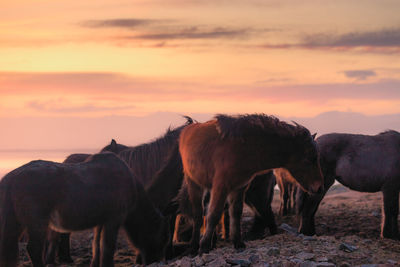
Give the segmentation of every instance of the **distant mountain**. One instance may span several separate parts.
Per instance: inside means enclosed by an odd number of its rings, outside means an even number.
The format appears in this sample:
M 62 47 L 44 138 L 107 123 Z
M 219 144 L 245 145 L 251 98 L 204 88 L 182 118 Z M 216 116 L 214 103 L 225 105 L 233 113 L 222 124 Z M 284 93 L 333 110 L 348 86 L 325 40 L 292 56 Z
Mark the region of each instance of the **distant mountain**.
M 27 118 L 12 118 L 0 117 L 1 130 L 0 135 L 0 150 L 59 149 L 64 149 L 70 151 L 98 150 L 110 142 L 112 137 L 122 144 L 135 145 L 153 140 L 163 134 L 169 126 L 176 127 L 186 122 L 182 115 L 189 115 L 201 122 L 211 119 L 214 115 L 209 113 L 181 114 L 166 112 L 158 112 L 143 116 L 113 116 L 94 118 L 65 117 Z M 281 117 L 285 121 L 293 120 L 307 127 L 313 132 L 320 134 L 335 132 L 341 132 L 371 134 L 376 134 L 388 129 L 400 131 L 400 114 L 394 114 L 374 116 L 369 116 L 358 113 L 333 111 L 320 114 L 315 117 L 308 118 L 294 117 L 287 118 Z
M 374 116 L 368 116 L 360 113 L 331 111 L 323 113 L 311 118 L 299 118 L 293 117 L 288 120 L 293 120 L 307 127 L 312 131 L 321 134 L 329 133 L 333 132 L 352 133 L 369 134 L 373 135 L 389 129 L 400 131 L 400 114 L 394 114 Z

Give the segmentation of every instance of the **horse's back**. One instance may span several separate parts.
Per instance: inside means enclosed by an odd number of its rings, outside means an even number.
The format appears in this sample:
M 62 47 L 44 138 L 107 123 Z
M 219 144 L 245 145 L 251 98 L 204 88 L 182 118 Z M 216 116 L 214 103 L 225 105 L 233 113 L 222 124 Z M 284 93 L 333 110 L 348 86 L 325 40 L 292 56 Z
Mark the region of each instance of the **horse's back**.
M 216 121 L 210 121 L 205 123 L 197 123 L 187 126 L 181 133 L 179 141 L 179 149 L 181 156 L 183 165 L 184 173 L 192 178 L 197 183 L 207 187 L 211 187 L 212 181 L 211 181 L 213 174 L 214 164 L 217 164 L 214 157 L 215 152 L 218 147 L 218 139 L 219 135 L 216 126 Z M 202 181 L 197 180 L 201 177 Z
M 79 163 L 84 161 L 92 154 L 76 153 L 68 156 L 63 162 L 64 163 Z
M 106 219 L 111 212 L 117 214 L 135 204 L 136 196 L 136 184 L 129 169 L 114 153 L 91 155 L 86 162 L 78 164 L 66 164 L 39 160 L 28 163 L 8 173 L 1 182 L 2 187 L 7 189 L 11 193 L 14 204 L 17 208 L 17 212 L 22 219 L 41 213 L 43 217 L 50 216 L 65 222 L 63 229 L 76 230 L 89 228 L 97 224 L 99 220 Z M 88 213 L 91 209 L 97 211 Z
M 324 135 L 317 139 L 320 150 L 322 161 L 331 161 L 335 157 L 335 177 L 338 181 L 352 189 L 357 191 L 374 192 L 380 191 L 383 185 L 389 182 L 394 186 L 400 185 L 400 134 L 394 131 L 387 132 L 372 136 L 367 135 L 347 134 L 334 134 Z

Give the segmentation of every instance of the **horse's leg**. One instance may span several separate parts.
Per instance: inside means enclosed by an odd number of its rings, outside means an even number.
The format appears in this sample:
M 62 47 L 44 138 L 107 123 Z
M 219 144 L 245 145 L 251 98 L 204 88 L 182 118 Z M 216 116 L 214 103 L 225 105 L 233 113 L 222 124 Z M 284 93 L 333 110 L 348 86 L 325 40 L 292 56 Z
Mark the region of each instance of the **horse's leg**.
M 27 228 L 29 239 L 27 246 L 27 250 L 33 266 L 36 267 L 40 267 L 45 266 L 44 261 L 44 249 L 46 241 L 47 233 L 48 221 L 46 220 L 35 221 L 35 222 L 28 225 Z
M 230 230 L 230 224 L 229 211 L 229 207 L 228 209 L 224 209 L 224 221 L 223 219 L 224 227 L 224 237 L 225 241 L 229 240 Z
M 168 216 L 169 228 L 169 235 L 170 233 L 169 239 L 166 250 L 166 258 L 167 260 L 171 259 L 175 257 L 175 254 L 173 244 L 174 232 L 177 215 L 178 214 L 174 213 Z
M 284 201 L 285 203 L 284 198 L 284 191 L 285 189 L 283 185 L 281 183 L 279 188 L 280 190 L 280 202 L 279 215 L 283 216 L 284 214 L 284 205 L 285 207 Z
M 211 190 L 211 196 L 207 216 L 207 222 L 206 231 L 200 242 L 200 254 L 209 252 L 212 244 L 211 243 L 214 232 L 217 225 L 222 215 L 224 208 L 227 195 L 226 191 L 223 185 L 216 183 Z M 229 230 L 232 232 L 232 229 Z M 231 225 L 232 227 L 232 222 Z
M 200 229 L 202 225 L 203 219 L 203 210 L 202 205 L 203 195 L 203 191 L 198 185 L 193 182 L 188 178 L 186 178 L 188 189 L 189 200 L 190 200 L 192 206 L 193 224 L 192 235 L 190 243 L 191 243 L 191 249 L 190 254 L 197 254 L 199 246 L 200 234 Z
M 234 246 L 236 249 L 245 248 L 245 245 L 242 239 L 241 232 L 241 220 L 243 209 L 243 201 L 244 197 L 245 187 L 243 188 L 233 192 L 228 195 L 229 210 L 229 214 L 231 219 L 230 224 L 230 238 L 233 242 Z
M 49 230 L 47 237 L 47 240 L 45 248 L 45 263 L 48 264 L 55 264 L 56 253 L 59 247 L 60 237 L 60 233 L 57 232 L 52 230 Z
M 96 267 L 100 266 L 100 243 L 102 228 L 102 226 L 96 226 L 93 231 L 92 250 L 92 254 L 91 267 Z
M 61 233 L 60 236 L 59 244 L 58 257 L 60 262 L 70 263 L 74 262 L 73 261 L 70 254 L 70 233 Z
M 117 221 L 113 221 L 103 225 L 101 233 L 101 238 L 100 243 L 101 241 L 100 250 L 100 266 L 103 267 L 110 266 L 110 267 L 114 266 L 114 254 L 116 247 L 116 243 L 118 235 L 118 231 L 120 227 L 121 223 L 121 222 Z
M 290 203 L 289 202 L 289 189 L 290 185 L 286 183 L 285 183 L 283 187 L 283 207 L 281 215 L 284 216 L 286 216 L 288 213 Z
M 262 175 L 259 175 L 254 178 L 248 188 L 245 194 L 245 203 L 253 210 L 254 214 L 254 221 L 252 226 L 250 230 L 247 234 L 247 239 L 252 240 L 261 238 L 264 236 L 265 228 L 268 227 L 271 235 L 276 234 L 277 232 L 277 227 L 275 221 L 274 214 L 271 207 L 271 203 L 273 198 L 275 183 L 272 179 L 271 175 L 266 174 Z
M 291 188 L 290 197 L 292 205 L 291 206 L 290 214 L 295 214 L 296 198 L 297 188 L 296 190 L 296 185 L 292 185 Z
M 398 225 L 397 221 L 399 209 L 399 192 L 395 187 L 394 189 L 390 188 L 383 188 L 383 207 L 384 205 L 383 214 L 383 220 L 382 224 L 381 237 L 395 239 L 399 239 Z
M 291 214 L 292 210 L 292 206 L 294 202 L 292 202 L 292 193 L 294 185 L 293 184 L 289 184 L 288 187 L 288 197 L 287 204 L 288 202 L 287 208 L 287 212 L 286 216 L 287 215 Z

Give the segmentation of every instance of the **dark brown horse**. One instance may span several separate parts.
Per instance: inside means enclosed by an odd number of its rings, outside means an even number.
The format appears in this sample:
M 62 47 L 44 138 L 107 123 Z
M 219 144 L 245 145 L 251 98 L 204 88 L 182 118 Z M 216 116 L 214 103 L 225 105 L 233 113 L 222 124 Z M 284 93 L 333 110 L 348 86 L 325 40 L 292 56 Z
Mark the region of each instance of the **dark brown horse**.
M 134 174 L 144 184 L 147 194 L 154 206 L 158 209 L 172 221 L 174 217 L 176 209 L 171 203 L 172 199 L 176 196 L 181 185 L 183 178 L 182 165 L 178 148 L 178 140 L 181 130 L 187 125 L 193 122 L 190 117 L 185 116 L 187 123 L 174 129 L 168 128 L 165 134 L 151 142 L 132 147 L 120 144 L 113 139 L 110 144 L 103 148 L 101 151 L 109 151 L 115 153 L 127 163 Z M 54 241 L 60 238 L 59 242 L 54 242 L 53 247 L 59 243 L 59 258 L 71 259 L 69 253 L 69 238 L 68 234 L 62 234 L 61 237 L 56 235 L 53 237 Z M 69 163 L 80 162 L 82 154 L 73 154 L 66 159 Z M 54 262 L 55 256 L 55 248 L 48 251 L 47 263 Z M 171 258 L 174 254 L 172 250 L 172 243 L 168 244 L 167 258 Z M 173 233 L 173 227 L 169 230 Z
M 59 262 L 72 263 L 73 261 L 70 255 L 70 233 L 59 233 L 55 231 L 50 231 L 48 235 L 48 244 L 46 245 L 46 249 L 45 264 L 54 264 L 56 256 L 58 256 Z M 77 154 L 72 154 L 67 157 L 62 163 L 80 163 L 85 161 L 91 154 L 75 153 Z
M 183 116 L 188 120 L 185 124 L 174 129 L 168 128 L 165 134 L 151 142 L 132 147 L 125 146 L 117 143 L 113 139 L 110 144 L 102 149 L 102 151 L 110 151 L 115 153 L 128 164 L 135 176 L 139 178 L 143 184 L 150 199 L 155 207 L 159 209 L 164 215 L 169 217 L 171 234 L 167 252 L 167 258 L 172 258 L 175 254 L 173 251 L 172 240 L 176 214 L 177 207 L 173 205 L 173 198 L 177 195 L 183 179 L 183 169 L 178 147 L 178 138 L 183 128 L 193 123 L 193 120 L 187 116 Z M 140 261 L 140 256 L 136 258 Z
M 143 253 L 145 264 L 162 259 L 168 235 L 168 228 L 165 220 L 153 207 L 140 183 L 133 176 L 126 164 L 112 153 L 91 155 L 85 162 L 77 164 L 66 164 L 47 161 L 33 161 L 7 174 L 0 182 L 0 266 L 16 266 L 18 254 L 18 239 L 21 233 L 26 230 L 29 238 L 27 249 L 33 266 L 44 266 L 44 245 L 48 229 L 71 232 L 90 228 L 94 228 L 93 254 L 91 266 L 113 266 L 113 258 L 119 226 L 125 227 L 131 242 Z
M 295 213 L 296 192 L 297 190 L 297 183 L 288 171 L 282 168 L 277 168 L 279 169 L 274 169 L 274 174 L 276 178 L 276 181 L 280 190 L 280 204 L 279 215 L 284 216 Z
M 381 233 L 381 237 L 399 239 L 398 224 L 397 220 L 399 209 L 400 171 L 400 133 L 393 131 L 387 131 L 374 136 L 353 134 L 343 134 L 335 133 L 323 135 L 316 139 L 320 150 L 321 168 L 325 178 L 325 190 L 319 194 L 311 196 L 303 192 L 298 193 L 299 210 L 301 223 L 300 222 L 299 232 L 309 235 L 315 234 L 315 226 L 314 217 L 320 203 L 326 192 L 333 183 L 336 180 L 350 189 L 362 192 L 377 192 L 381 191 L 383 194 L 383 216 Z
M 264 115 L 248 115 L 233 117 L 222 115 L 217 115 L 215 120 L 204 123 L 198 123 L 187 126 L 181 133 L 179 145 L 189 197 L 192 207 L 195 224 L 191 241 L 193 252 L 199 247 L 200 229 L 202 222 L 202 196 L 205 189 L 210 190 L 211 196 L 207 217 L 206 231 L 200 243 L 200 253 L 209 251 L 214 230 L 220 218 L 227 199 L 229 204 L 230 230 L 230 237 L 236 249 L 246 247 L 241 238 L 240 221 L 242 213 L 244 193 L 247 186 L 256 174 L 269 169 L 283 167 L 289 170 L 305 190 L 314 193 L 322 191 L 323 185 L 323 178 L 320 170 L 317 147 L 312 135 L 305 127 L 298 125 L 290 125 L 273 117 Z

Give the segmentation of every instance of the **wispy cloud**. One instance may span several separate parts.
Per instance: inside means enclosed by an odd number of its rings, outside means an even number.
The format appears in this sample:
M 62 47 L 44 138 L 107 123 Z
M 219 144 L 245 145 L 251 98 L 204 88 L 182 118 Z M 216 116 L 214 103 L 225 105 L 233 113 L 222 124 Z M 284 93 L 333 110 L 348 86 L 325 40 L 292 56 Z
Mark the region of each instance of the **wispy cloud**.
M 400 47 L 400 28 L 395 28 L 393 29 L 383 29 L 378 31 L 360 32 L 354 32 L 340 35 L 318 34 L 305 36 L 303 39 L 303 45 L 307 46 L 316 47 L 358 47 L 362 46 L 367 47 Z
M 220 27 L 210 28 L 212 29 L 201 28 L 196 26 L 177 30 L 172 29 L 172 30 L 159 33 L 152 33 L 140 34 L 133 36 L 127 36 L 123 38 L 128 39 L 136 39 L 159 40 L 174 40 L 178 39 L 182 40 L 189 39 L 223 39 L 244 38 L 250 35 L 249 30 L 245 29 L 239 29 Z
M 183 101 L 219 99 L 224 100 L 239 100 L 258 101 L 262 99 L 281 102 L 300 101 L 305 101 L 316 104 L 333 99 L 368 99 L 372 100 L 383 99 L 389 100 L 400 99 L 400 80 L 380 80 L 372 82 L 354 83 L 293 84 L 288 80 L 277 80 L 278 84 L 274 84 L 275 80 L 258 82 L 247 84 L 219 84 L 199 82 L 177 81 L 153 78 L 143 78 L 114 73 L 10 73 L 0 72 L 0 93 L 5 96 L 22 96 L 33 95 L 36 102 L 29 103 L 31 108 L 42 109 L 54 109 L 59 112 L 68 111 L 62 103 L 37 102 L 38 97 L 42 95 L 47 97 L 55 95 L 60 96 L 66 95 L 71 96 L 77 95 L 88 101 L 72 108 L 89 110 L 96 108 L 107 108 L 107 105 L 98 103 L 90 100 L 94 97 L 101 97 L 105 102 L 109 98 L 121 97 L 123 105 L 117 108 L 135 108 L 128 102 L 133 100 L 138 101 Z M 344 74 L 356 78 L 369 77 L 375 73 L 371 70 L 357 70 Z M 101 105 L 96 107 L 93 103 Z
M 90 28 L 121 28 L 132 29 L 136 28 L 140 26 L 146 26 L 163 23 L 167 21 L 168 20 L 146 19 L 124 18 L 120 18 L 116 19 L 96 20 L 87 20 L 79 23 L 80 26 Z
M 346 77 L 350 78 L 354 78 L 357 80 L 365 80 L 370 77 L 375 76 L 376 76 L 376 72 L 373 70 L 347 70 L 342 73 L 344 73 Z
M 78 113 L 86 113 L 84 114 L 92 113 L 108 111 L 120 111 L 136 109 L 134 105 L 118 105 L 108 106 L 91 103 L 79 104 L 81 105 L 73 104 L 62 98 L 57 98 L 59 99 L 55 99 L 43 101 L 30 101 L 26 103 L 26 107 L 27 107 L 36 111 L 44 112 L 49 113 L 61 113 L 65 114 Z
M 101 20 L 89 20 L 79 23 L 80 26 L 94 29 L 99 28 L 118 28 L 124 30 L 134 31 L 135 35 L 127 35 L 116 38 L 127 40 L 131 39 L 152 40 L 177 40 L 200 39 L 218 39 L 249 38 L 252 33 L 270 31 L 270 29 L 259 29 L 259 30 L 242 27 L 203 25 L 191 25 L 184 21 L 180 21 L 171 19 L 167 19 L 163 20 L 159 19 L 146 19 L 124 18 L 119 19 Z
M 261 48 L 274 49 L 317 49 L 326 50 L 349 51 L 353 51 L 377 53 L 400 53 L 400 28 L 393 28 L 391 29 L 382 29 L 377 31 L 357 32 L 353 32 L 342 34 L 329 34 L 325 33 L 321 34 L 313 34 L 303 35 L 297 43 L 264 44 L 260 46 Z

